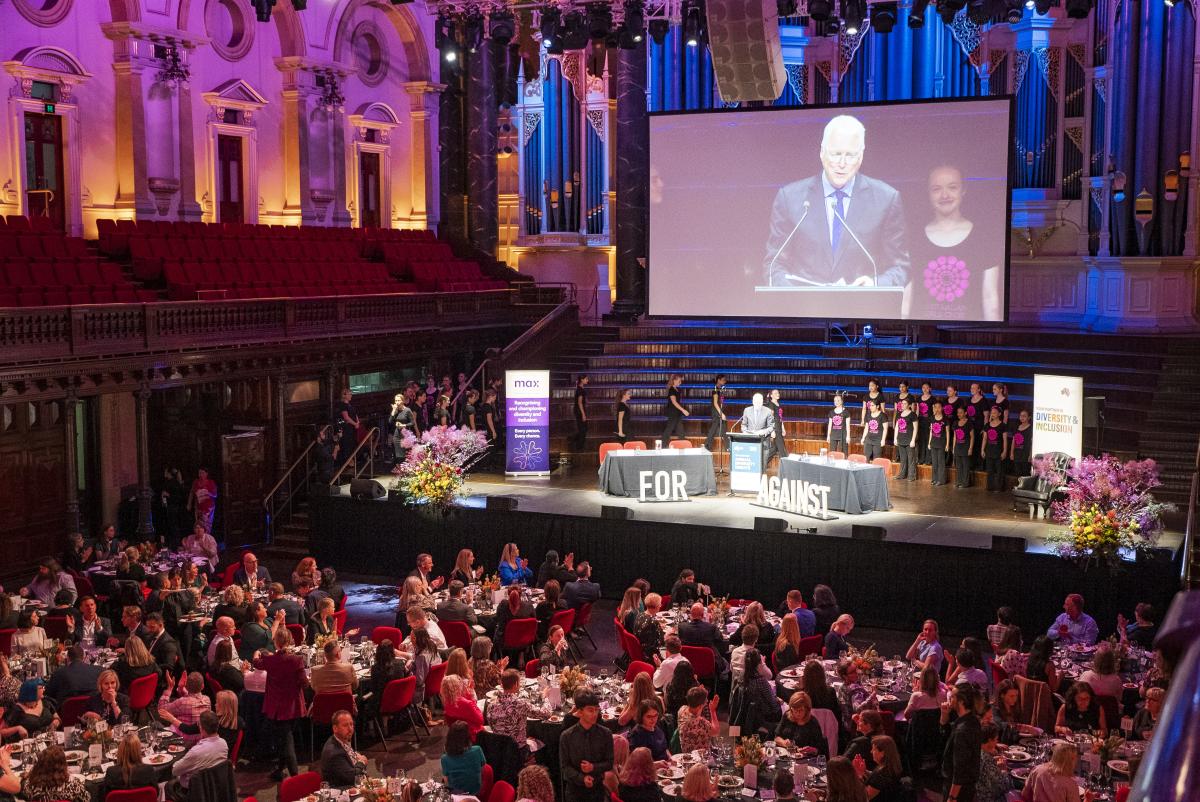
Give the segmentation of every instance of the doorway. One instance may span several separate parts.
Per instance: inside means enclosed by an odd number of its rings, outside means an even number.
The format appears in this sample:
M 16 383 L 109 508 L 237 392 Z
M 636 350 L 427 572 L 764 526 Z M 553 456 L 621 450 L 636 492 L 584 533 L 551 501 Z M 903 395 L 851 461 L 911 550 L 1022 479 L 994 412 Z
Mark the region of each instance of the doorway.
M 360 152 L 360 197 L 359 201 L 360 213 L 360 227 L 367 228 L 377 228 L 381 227 L 380 214 L 381 197 L 380 176 L 380 154 L 373 152 Z
M 25 116 L 25 150 L 28 212 L 30 217 L 49 217 L 55 231 L 65 231 L 66 210 L 63 171 L 62 118 L 56 115 L 27 112 Z
M 218 135 L 217 143 L 218 161 L 218 221 L 223 222 L 245 222 L 244 213 L 243 162 L 243 137 L 228 135 Z

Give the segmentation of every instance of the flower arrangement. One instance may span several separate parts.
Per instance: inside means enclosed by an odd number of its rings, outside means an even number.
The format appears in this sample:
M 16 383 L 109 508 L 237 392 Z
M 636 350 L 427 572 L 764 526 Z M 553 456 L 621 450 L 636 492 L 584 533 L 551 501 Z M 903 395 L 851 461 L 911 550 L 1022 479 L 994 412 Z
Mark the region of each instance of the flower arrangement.
M 490 593 L 500 590 L 501 586 L 501 582 L 498 574 L 493 574 L 480 580 L 480 586 L 482 590 Z
M 332 642 L 336 642 L 338 639 L 338 635 L 332 632 L 328 634 L 316 636 L 313 643 L 316 654 L 322 654 L 327 643 Z
M 443 509 L 449 507 L 460 492 L 468 471 L 488 452 L 488 441 L 483 433 L 465 427 L 435 426 L 422 433 L 419 438 L 410 431 L 404 431 L 401 444 L 407 451 L 407 459 L 393 470 L 395 477 L 393 488 L 402 492 L 408 502 L 428 504 Z
M 746 736 L 740 738 L 734 752 L 734 759 L 736 767 L 743 768 L 747 765 L 761 766 L 764 760 L 764 754 L 763 745 L 757 736 Z
M 860 650 L 853 646 L 850 646 L 845 654 L 845 658 L 858 668 L 860 674 L 866 675 L 874 672 L 881 659 L 873 644 L 864 649 Z
M 388 784 L 386 780 L 372 778 L 363 778 L 360 787 L 363 794 L 364 802 L 391 802 L 393 796 L 389 791 Z
M 1063 491 L 1065 498 L 1051 505 L 1051 519 L 1066 525 L 1066 530 L 1052 532 L 1046 539 L 1060 556 L 1078 561 L 1085 566 L 1093 561 L 1107 562 L 1112 569 L 1119 567 L 1119 552 L 1149 549 L 1155 545 L 1162 528 L 1162 515 L 1174 506 L 1155 501 L 1150 491 L 1161 484 L 1156 463 L 1152 460 L 1122 462 L 1113 456 L 1106 454 L 1099 457 L 1086 457 L 1073 463 L 1065 472 Z M 1038 473 L 1045 478 L 1052 479 L 1044 473 Z
M 1117 735 L 1111 735 L 1107 738 L 1094 738 L 1092 743 L 1091 752 L 1099 754 L 1101 763 L 1105 764 L 1110 760 L 1118 756 L 1120 748 L 1126 743 L 1124 739 Z
M 566 667 L 559 674 L 559 686 L 563 700 L 568 700 L 574 697 L 575 693 L 585 686 L 587 682 L 587 676 L 580 668 Z
M 725 623 L 730 609 L 728 601 L 728 597 L 714 597 L 710 602 L 708 606 L 709 617 L 712 623 L 722 627 Z
M 113 741 L 113 732 L 106 722 L 99 718 L 95 718 L 90 721 L 82 731 L 80 735 L 84 743 L 90 746 L 97 744 L 106 746 Z

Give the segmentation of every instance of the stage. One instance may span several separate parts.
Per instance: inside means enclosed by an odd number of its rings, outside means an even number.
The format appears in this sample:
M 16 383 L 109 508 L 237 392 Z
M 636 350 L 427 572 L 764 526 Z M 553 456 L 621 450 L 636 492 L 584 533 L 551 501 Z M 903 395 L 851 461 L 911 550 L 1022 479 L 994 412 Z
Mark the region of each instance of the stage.
M 310 506 L 313 549 L 319 561 L 364 574 L 395 579 L 408 573 L 420 551 L 431 552 L 440 571 L 449 569 L 459 548 L 469 547 L 491 572 L 506 541 L 516 542 L 535 570 L 548 548 L 590 560 L 606 597 L 618 598 L 634 578 L 645 577 L 661 592 L 668 591 L 680 568 L 689 567 L 718 594 L 762 599 L 775 606 L 792 586 L 809 593 L 817 582 L 832 585 L 843 608 L 865 626 L 917 626 L 930 615 L 957 631 L 981 631 L 1001 605 L 1014 605 L 1028 633 L 1054 619 L 1067 592 L 1082 592 L 1092 613 L 1108 629 L 1120 610 L 1128 616 L 1140 600 L 1164 609 L 1178 586 L 1178 562 L 1172 558 L 1179 536 L 1167 536 L 1155 557 L 1125 563 L 1115 576 L 1104 567 L 1084 570 L 1049 553 L 1042 538 L 1051 525 L 1011 510 L 1011 495 L 890 480 L 893 510 L 820 521 L 754 506 L 751 497 L 729 497 L 724 476 L 717 496 L 698 496 L 682 502 L 646 503 L 603 495 L 597 488 L 595 467 L 565 467 L 545 479 L 511 479 L 498 474 L 476 473 L 467 484 L 468 495 L 447 514 L 393 501 L 354 500 L 345 495 L 313 499 Z M 882 526 L 888 531 L 883 542 L 850 538 L 852 525 Z M 992 550 L 993 534 L 1027 539 L 1027 552 Z M 788 532 L 753 531 L 754 517 L 787 519 Z M 516 499 L 516 511 L 486 510 L 488 495 Z M 631 508 L 632 520 L 601 518 L 603 506 Z M 378 477 L 386 488 L 391 476 Z

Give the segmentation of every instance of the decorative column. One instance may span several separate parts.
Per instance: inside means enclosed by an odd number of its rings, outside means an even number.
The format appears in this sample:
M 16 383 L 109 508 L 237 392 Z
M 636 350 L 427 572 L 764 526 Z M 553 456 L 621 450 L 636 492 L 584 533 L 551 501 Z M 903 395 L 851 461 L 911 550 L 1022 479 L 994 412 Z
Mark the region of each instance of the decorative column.
M 77 483 L 78 469 L 78 456 L 76 446 L 77 431 L 76 416 L 78 401 L 75 390 L 72 386 L 67 391 L 64 407 L 64 418 L 66 493 L 66 525 L 68 534 L 81 531 Z
M 285 416 L 287 375 L 281 372 L 276 378 L 276 428 L 277 450 L 277 476 L 282 477 L 288 469 Z
M 423 81 L 417 81 L 403 84 L 410 100 L 411 135 L 410 148 L 412 156 L 410 196 L 412 205 L 411 216 L 414 222 L 424 222 L 424 227 L 434 229 L 438 221 L 437 205 L 434 201 L 439 197 L 437 162 L 434 157 L 437 139 L 437 113 L 440 95 L 447 85 Z
M 113 205 L 119 209 L 132 209 L 137 218 L 154 218 L 157 214 L 157 207 L 150 191 L 148 176 L 149 155 L 147 147 L 144 72 L 148 69 L 157 71 L 157 61 L 153 57 L 153 43 L 137 37 L 135 31 L 126 23 L 107 25 L 104 32 L 113 41 L 114 53 L 113 71 L 115 75 L 114 109 L 116 125 L 114 141 L 116 151 L 115 168 L 118 186 Z
M 616 164 L 616 268 L 617 300 L 613 308 L 614 315 L 631 316 L 644 309 L 646 301 L 644 275 L 647 252 L 649 147 L 648 140 L 649 133 L 646 89 L 647 63 L 646 44 L 643 40 L 635 49 L 618 49 L 617 75 Z
M 135 435 L 136 439 L 138 487 L 137 496 L 137 516 L 138 520 L 137 533 L 140 539 L 148 541 L 155 532 L 152 517 L 149 456 L 148 451 L 148 406 L 151 394 L 148 383 L 144 383 L 135 393 Z
M 197 182 L 196 164 L 197 160 L 191 87 L 189 80 L 179 83 L 177 90 L 178 150 L 178 162 L 180 197 L 178 216 L 180 220 L 191 222 L 200 222 L 203 216 L 203 209 L 199 201 L 202 192 Z M 193 49 L 194 44 L 187 43 L 187 50 Z
M 302 224 L 311 224 L 319 221 L 311 198 L 310 161 L 310 98 L 319 96 L 313 73 L 308 68 L 305 59 L 298 57 L 282 57 L 274 60 L 283 78 L 282 102 L 284 205 L 285 214 Z M 338 157 L 344 161 L 344 151 L 338 151 Z
M 469 241 L 478 249 L 494 257 L 497 251 L 499 218 L 497 146 L 498 102 L 496 90 L 496 67 L 499 47 L 490 39 L 485 39 L 473 52 L 467 54 L 466 86 L 466 123 L 467 233 Z

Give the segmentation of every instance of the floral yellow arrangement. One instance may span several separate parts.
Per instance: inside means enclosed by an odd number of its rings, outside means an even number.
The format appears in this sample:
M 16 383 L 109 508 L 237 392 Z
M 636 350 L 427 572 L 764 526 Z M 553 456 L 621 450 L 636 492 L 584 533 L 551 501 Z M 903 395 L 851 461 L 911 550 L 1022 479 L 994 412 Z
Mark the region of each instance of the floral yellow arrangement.
M 739 768 L 743 768 L 747 765 L 761 766 L 764 760 L 764 754 L 763 745 L 757 736 L 746 736 L 740 738 L 734 752 L 735 765 Z
M 587 676 L 580 668 L 568 667 L 562 670 L 559 674 L 559 687 L 564 700 L 572 699 L 577 691 L 586 686 L 587 680 Z
M 860 674 L 869 674 L 873 672 L 881 659 L 873 644 L 865 649 L 860 650 L 855 647 L 850 646 L 845 654 L 845 658 L 851 661 L 858 669 Z
M 480 586 L 483 591 L 492 592 L 499 590 L 501 587 L 501 582 L 498 574 L 493 574 L 484 578 L 480 582 Z
M 314 639 L 314 647 L 318 653 L 321 653 L 329 642 L 335 642 L 339 639 L 336 633 L 328 633 L 330 634 L 317 636 Z
M 424 432 L 419 439 L 411 432 L 405 431 L 401 444 L 409 451 L 405 460 L 393 470 L 396 478 L 393 486 L 411 503 L 422 503 L 443 509 L 449 507 L 460 492 L 470 468 L 488 452 L 488 441 L 482 432 L 450 426 L 436 426 Z
M 94 719 L 81 731 L 81 737 L 85 744 L 92 745 L 96 744 L 103 745 L 109 745 L 113 740 L 113 733 L 106 723 L 99 719 Z

